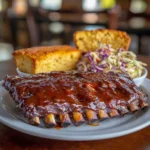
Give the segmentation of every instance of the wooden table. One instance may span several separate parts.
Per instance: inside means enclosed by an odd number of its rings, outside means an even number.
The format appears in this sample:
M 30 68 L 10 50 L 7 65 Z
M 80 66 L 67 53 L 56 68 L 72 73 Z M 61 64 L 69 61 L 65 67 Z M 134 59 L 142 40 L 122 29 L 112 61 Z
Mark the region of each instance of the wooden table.
M 70 141 L 60 141 L 41 138 L 36 137 L 25 134 L 12 129 L 0 123 L 0 150 L 22 150 L 22 149 L 26 150 L 30 150 L 34 149 L 39 150 L 150 150 L 150 126 L 140 131 L 122 137 L 111 139 L 104 140 L 90 141 L 82 141 L 78 142 Z M 14 74 L 15 72 L 15 68 L 13 60 L 10 60 L 10 61 L 3 63 L 0 62 L 0 73 L 2 73 L 0 77 L 1 79 L 4 74 Z M 149 65 L 147 68 L 148 70 L 150 72 L 150 56 L 139 56 L 138 58 Z M 147 78 L 150 78 L 150 73 L 149 73 Z M 6 72 L 1 72 L 4 71 Z

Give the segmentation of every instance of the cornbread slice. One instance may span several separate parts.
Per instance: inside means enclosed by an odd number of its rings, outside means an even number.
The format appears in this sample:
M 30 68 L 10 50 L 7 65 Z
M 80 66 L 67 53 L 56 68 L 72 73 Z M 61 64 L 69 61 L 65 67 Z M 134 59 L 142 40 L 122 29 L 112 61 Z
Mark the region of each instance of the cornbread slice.
M 89 51 L 94 51 L 99 48 L 101 43 L 104 44 L 109 44 L 115 49 L 122 48 L 126 50 L 128 50 L 129 45 L 131 40 L 129 36 L 126 32 L 116 30 L 104 29 L 100 29 L 96 30 L 92 30 L 90 31 L 85 30 L 81 31 L 78 31 L 74 33 L 74 42 L 77 48 L 84 52 Z
M 39 47 L 35 47 L 24 49 L 18 50 L 13 53 L 13 55 L 15 58 L 16 64 L 20 71 L 31 74 L 42 73 L 44 73 L 52 71 L 67 71 L 75 69 L 77 63 L 80 57 L 82 52 L 79 50 L 70 46 L 64 45 L 60 46 L 55 46 Z

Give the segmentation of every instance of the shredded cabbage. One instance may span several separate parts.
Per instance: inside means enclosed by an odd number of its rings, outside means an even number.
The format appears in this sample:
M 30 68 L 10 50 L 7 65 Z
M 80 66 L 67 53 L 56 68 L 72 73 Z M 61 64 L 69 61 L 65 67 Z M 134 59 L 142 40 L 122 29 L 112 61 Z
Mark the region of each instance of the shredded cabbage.
M 94 51 L 90 51 L 84 54 L 81 59 L 78 63 L 77 66 L 77 70 L 81 71 L 85 71 L 102 72 L 108 72 L 110 71 L 127 73 L 132 78 L 136 78 L 141 76 L 143 71 L 143 66 L 144 66 L 148 65 L 140 61 L 138 61 L 136 56 L 133 52 L 129 51 L 125 51 L 125 50 L 121 48 L 117 50 L 116 50 L 111 47 L 111 45 L 107 45 L 101 44 L 99 49 L 93 52 Z

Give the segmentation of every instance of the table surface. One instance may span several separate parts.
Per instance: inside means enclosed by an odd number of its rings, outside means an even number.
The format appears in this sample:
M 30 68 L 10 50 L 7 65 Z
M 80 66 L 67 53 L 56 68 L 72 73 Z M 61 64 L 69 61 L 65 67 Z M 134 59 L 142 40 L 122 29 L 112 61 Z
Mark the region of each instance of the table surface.
M 76 142 L 72 141 L 62 141 L 47 139 L 31 136 L 12 129 L 0 123 L 0 150 L 12 150 L 10 149 L 17 150 L 23 150 L 21 149 L 29 150 L 33 149 L 40 150 L 87 150 L 116 150 L 150 150 L 150 126 L 135 133 L 134 133 L 124 136 L 117 138 L 109 139 L 105 140 L 89 141 L 80 141 Z M 13 60 L 8 60 L 10 61 L 0 62 L 0 79 L 7 74 L 15 74 L 15 65 Z M 150 56 L 138 56 L 138 59 L 148 64 L 147 70 L 150 72 Z M 150 78 L 150 74 L 149 72 L 148 77 L 149 78 Z

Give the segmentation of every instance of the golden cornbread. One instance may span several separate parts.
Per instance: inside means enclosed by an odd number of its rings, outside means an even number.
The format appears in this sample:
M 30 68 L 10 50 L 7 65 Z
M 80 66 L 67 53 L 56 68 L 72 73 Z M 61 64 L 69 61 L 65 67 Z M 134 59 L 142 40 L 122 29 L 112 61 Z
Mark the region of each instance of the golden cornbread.
M 115 49 L 122 48 L 126 50 L 128 50 L 129 45 L 131 40 L 129 36 L 126 32 L 116 30 L 106 29 L 97 29 L 99 30 L 95 30 L 87 31 L 89 30 L 78 31 L 74 33 L 74 41 L 77 48 L 84 52 L 89 51 L 94 51 L 98 49 L 99 49 L 101 43 L 104 44 L 109 44 Z
M 27 73 L 32 74 L 54 71 L 67 71 L 75 69 L 77 63 L 81 55 L 81 51 L 77 49 L 70 46 L 64 45 L 60 46 L 47 46 L 35 47 L 24 49 L 18 50 L 13 53 L 14 59 L 15 57 L 16 64 L 20 71 Z

